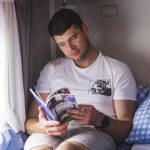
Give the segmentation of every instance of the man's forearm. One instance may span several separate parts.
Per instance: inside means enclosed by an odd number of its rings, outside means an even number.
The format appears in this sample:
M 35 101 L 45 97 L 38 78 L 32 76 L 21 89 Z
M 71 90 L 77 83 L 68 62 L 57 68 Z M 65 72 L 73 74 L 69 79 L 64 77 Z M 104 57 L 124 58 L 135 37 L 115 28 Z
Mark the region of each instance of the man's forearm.
M 102 129 L 102 131 L 110 135 L 117 143 L 121 143 L 125 138 L 127 138 L 128 135 L 130 131 L 132 126 L 132 122 L 130 121 L 126 121 L 128 120 L 121 121 L 110 118 L 110 125 L 106 128 Z
M 44 130 L 40 124 L 38 120 L 39 119 L 34 118 L 30 118 L 26 120 L 25 125 L 26 131 L 29 135 L 33 133 L 44 133 Z

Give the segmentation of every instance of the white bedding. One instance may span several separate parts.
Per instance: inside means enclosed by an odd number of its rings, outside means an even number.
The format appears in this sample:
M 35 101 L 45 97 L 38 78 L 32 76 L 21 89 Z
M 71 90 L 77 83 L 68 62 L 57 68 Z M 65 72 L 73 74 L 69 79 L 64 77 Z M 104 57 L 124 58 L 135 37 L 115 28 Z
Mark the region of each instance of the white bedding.
M 136 144 L 134 145 L 133 145 L 131 150 L 150 150 L 150 144 Z

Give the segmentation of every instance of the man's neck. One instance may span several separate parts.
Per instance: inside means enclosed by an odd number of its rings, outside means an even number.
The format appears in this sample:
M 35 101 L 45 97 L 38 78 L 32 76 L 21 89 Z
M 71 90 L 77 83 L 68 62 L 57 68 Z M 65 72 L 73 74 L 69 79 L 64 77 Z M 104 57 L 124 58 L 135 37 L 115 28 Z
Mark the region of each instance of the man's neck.
M 99 54 L 99 52 L 93 47 L 91 48 L 90 48 L 89 52 L 86 58 L 80 61 L 74 63 L 79 67 L 82 68 L 85 68 L 89 66 L 95 61 Z

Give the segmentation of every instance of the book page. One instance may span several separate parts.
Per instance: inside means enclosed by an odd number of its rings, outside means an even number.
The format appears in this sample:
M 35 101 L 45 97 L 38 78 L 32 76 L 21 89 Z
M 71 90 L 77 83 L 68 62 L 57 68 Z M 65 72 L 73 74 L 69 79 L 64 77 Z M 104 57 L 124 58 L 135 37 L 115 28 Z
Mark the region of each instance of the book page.
M 58 120 L 62 122 L 67 122 L 73 119 L 69 116 L 69 115 L 66 110 L 69 109 L 78 109 L 79 107 L 75 98 L 74 95 L 70 94 L 68 87 L 67 89 L 65 88 L 66 89 L 62 89 L 58 90 L 55 92 L 54 93 L 50 99 L 46 102 L 46 106 L 50 109 L 54 116 L 55 116 L 56 120 Z
M 46 99 L 46 101 L 50 101 L 48 100 L 53 96 L 57 94 L 70 94 L 70 92 L 68 88 L 62 88 L 57 90 L 51 94 L 50 93 Z

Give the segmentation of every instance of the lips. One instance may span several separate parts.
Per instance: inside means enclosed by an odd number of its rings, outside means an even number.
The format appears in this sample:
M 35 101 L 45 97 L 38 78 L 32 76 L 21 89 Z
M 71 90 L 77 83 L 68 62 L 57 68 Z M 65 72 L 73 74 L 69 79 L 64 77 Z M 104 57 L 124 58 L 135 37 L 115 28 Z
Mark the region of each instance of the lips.
M 78 55 L 80 51 L 78 50 L 76 51 L 70 55 L 74 56 L 77 56 Z

